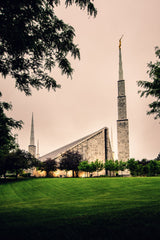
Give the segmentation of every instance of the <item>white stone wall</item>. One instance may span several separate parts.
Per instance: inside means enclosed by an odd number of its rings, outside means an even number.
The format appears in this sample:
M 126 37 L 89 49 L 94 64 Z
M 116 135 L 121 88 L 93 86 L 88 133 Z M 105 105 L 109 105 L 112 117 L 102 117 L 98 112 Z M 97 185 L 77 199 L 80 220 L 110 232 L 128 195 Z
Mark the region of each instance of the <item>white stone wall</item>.
M 73 151 L 77 151 L 82 155 L 82 159 L 83 161 L 86 160 L 89 162 L 96 161 L 97 159 L 103 162 L 104 164 L 106 159 L 113 159 L 113 157 L 110 140 L 109 139 L 109 135 L 108 130 L 107 128 L 103 128 L 103 129 L 92 135 L 84 140 L 73 147 L 68 149 L 69 150 Z M 62 176 L 62 177 L 66 176 L 66 173 L 67 172 L 58 170 L 54 174 L 53 172 L 53 176 Z M 87 176 L 87 174 L 83 172 L 80 172 L 79 175 L 81 177 Z M 58 164 L 62 156 L 60 154 L 56 159 L 56 160 Z M 105 170 L 102 170 L 98 175 L 105 175 Z M 70 175 L 72 176 L 71 172 L 69 172 L 68 175 L 69 177 Z M 91 174 L 96 176 L 97 174 L 98 173 L 96 173 Z M 64 154 L 62 153 L 61 153 L 62 155 Z
M 129 131 L 128 120 L 120 120 L 122 121 L 117 121 L 117 130 L 118 146 L 118 160 L 127 161 L 129 158 Z

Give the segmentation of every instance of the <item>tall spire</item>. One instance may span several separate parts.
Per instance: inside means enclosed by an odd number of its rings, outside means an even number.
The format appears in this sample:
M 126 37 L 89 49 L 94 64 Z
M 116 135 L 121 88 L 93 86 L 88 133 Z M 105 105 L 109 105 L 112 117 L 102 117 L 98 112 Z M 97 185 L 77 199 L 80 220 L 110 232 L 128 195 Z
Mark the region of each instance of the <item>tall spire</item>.
M 122 36 L 119 41 L 119 80 L 123 80 L 123 73 L 122 60 L 121 47 L 121 42 L 123 35 Z
M 122 36 L 119 41 L 119 71 L 118 90 L 118 111 L 117 130 L 118 149 L 118 160 L 127 161 L 129 158 L 129 131 L 127 115 L 126 99 L 125 90 L 125 81 L 123 78 L 122 58 L 121 49 L 121 41 L 123 36 Z
M 34 139 L 34 126 L 33 113 L 32 114 L 31 126 L 30 139 L 30 145 L 28 146 L 28 150 L 35 158 L 36 154 L 36 147 L 34 143 L 35 142 Z
M 34 126 L 33 113 L 32 114 L 31 127 L 30 141 L 30 145 L 34 145 Z

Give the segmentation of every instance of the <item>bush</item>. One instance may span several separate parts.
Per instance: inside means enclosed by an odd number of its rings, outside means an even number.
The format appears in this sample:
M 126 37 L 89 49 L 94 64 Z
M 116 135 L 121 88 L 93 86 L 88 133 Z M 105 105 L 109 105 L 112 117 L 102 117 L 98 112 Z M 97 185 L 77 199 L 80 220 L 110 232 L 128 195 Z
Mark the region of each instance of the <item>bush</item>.
M 21 176 L 24 177 L 31 177 L 31 173 L 22 173 Z

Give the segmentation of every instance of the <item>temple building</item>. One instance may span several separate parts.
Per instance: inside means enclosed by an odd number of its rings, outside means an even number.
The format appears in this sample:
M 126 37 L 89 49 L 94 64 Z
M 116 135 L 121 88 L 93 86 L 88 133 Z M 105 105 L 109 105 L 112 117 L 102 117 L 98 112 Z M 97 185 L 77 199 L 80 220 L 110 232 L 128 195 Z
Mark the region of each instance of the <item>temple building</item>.
M 44 161 L 48 159 L 55 159 L 58 163 L 65 152 L 69 151 L 78 151 L 82 156 L 82 160 L 86 160 L 89 162 L 96 161 L 97 159 L 105 163 L 106 160 L 110 160 L 114 159 L 114 153 L 112 149 L 111 142 L 109 136 L 109 131 L 107 127 L 105 127 L 84 137 L 77 140 L 58 149 L 46 154 L 43 156 L 39 157 L 39 142 L 37 147 L 38 149 L 38 156 L 40 161 Z M 119 41 L 119 68 L 118 91 L 118 111 L 117 130 L 117 134 L 118 156 L 118 160 L 127 161 L 129 158 L 129 131 L 127 115 L 126 99 L 125 90 L 125 81 L 123 77 L 122 58 L 121 47 L 121 38 Z M 36 156 L 36 147 L 34 144 L 34 130 L 33 115 L 32 113 L 31 132 L 29 150 L 30 153 Z M 60 176 L 64 177 L 66 173 L 63 171 L 58 170 L 52 174 L 55 176 Z M 46 174 L 36 171 L 35 174 L 37 176 L 42 176 Z M 103 169 L 98 175 L 104 175 L 107 173 Z M 94 172 L 93 175 L 94 177 Z
M 93 133 L 73 142 L 69 144 L 51 152 L 39 158 L 41 160 L 39 161 L 44 161 L 48 159 L 48 158 L 55 159 L 58 163 L 65 151 L 74 151 L 74 152 L 78 151 L 82 156 L 82 160 L 88 160 L 88 162 L 93 162 L 97 159 L 105 163 L 106 159 L 113 159 L 113 154 L 109 137 L 109 133 L 108 128 L 105 127 Z M 54 176 L 61 175 L 62 177 L 66 175 L 65 171 L 59 171 L 56 173 L 55 171 Z M 106 175 L 105 170 L 103 170 L 98 174 L 102 175 Z M 84 175 L 86 174 L 80 174 L 82 175 L 80 176 Z

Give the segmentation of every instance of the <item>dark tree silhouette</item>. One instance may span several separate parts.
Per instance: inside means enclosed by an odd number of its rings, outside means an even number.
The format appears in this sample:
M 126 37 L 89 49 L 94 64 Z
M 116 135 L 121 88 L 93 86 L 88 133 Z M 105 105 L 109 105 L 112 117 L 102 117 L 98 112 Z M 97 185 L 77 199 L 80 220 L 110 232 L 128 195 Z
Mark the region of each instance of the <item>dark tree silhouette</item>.
M 74 178 L 74 172 L 76 173 L 76 177 L 78 177 L 78 171 L 79 171 L 78 167 L 82 159 L 82 155 L 77 152 L 79 151 L 72 151 L 70 150 L 68 151 L 62 155 L 62 158 L 60 160 L 60 168 L 61 170 L 65 170 L 66 171 L 66 175 L 69 170 L 72 170 L 72 175 Z
M 75 31 L 73 27 L 65 23 L 55 15 L 55 7 L 59 6 L 61 2 L 60 0 L 0 0 L 0 20 L 1 24 L 0 31 L 0 73 L 5 77 L 10 74 L 16 81 L 16 86 L 19 90 L 24 91 L 26 95 L 31 95 L 31 87 L 38 89 L 45 88 L 49 90 L 58 88 L 60 86 L 53 77 L 48 74 L 56 65 L 60 68 L 62 74 L 66 74 L 68 78 L 72 76 L 73 70 L 67 56 L 70 55 L 75 58 L 80 58 L 80 54 L 78 46 L 74 43 Z M 97 12 L 93 4 L 93 0 L 65 0 L 66 7 L 75 4 L 81 8 L 82 10 L 86 8 L 89 15 L 93 15 L 96 16 Z
M 40 163 L 40 170 L 44 171 L 42 170 L 46 171 L 46 177 L 49 177 L 50 176 L 50 172 L 52 171 L 56 171 L 57 169 L 57 163 L 55 159 L 48 158 L 48 159 L 43 162 Z
M 17 145 L 16 144 L 15 137 L 12 132 L 13 129 L 21 129 L 23 122 L 21 121 L 17 121 L 12 118 L 7 117 L 5 113 L 5 109 L 6 110 L 8 111 L 12 109 L 12 105 L 6 102 L 4 102 L 0 101 L 0 163 L 1 175 L 2 173 L 2 169 L 5 169 L 5 161 L 4 159 L 7 154 L 12 150 L 16 148 Z M 0 99 L 2 95 L 0 92 Z
M 38 166 L 39 161 L 35 158 L 28 152 L 23 150 L 18 149 L 11 152 L 7 155 L 6 154 L 4 159 L 5 163 L 4 166 L 5 168 L 3 170 L 5 174 L 7 170 L 8 171 L 15 172 L 16 174 L 16 179 L 18 176 L 18 174 L 22 172 L 22 170 L 32 169 L 34 167 Z
M 80 58 L 80 52 L 78 46 L 74 43 L 75 31 L 73 27 L 65 23 L 55 15 L 55 8 L 59 6 L 61 2 L 60 0 L 0 0 L 0 20 L 1 24 L 0 29 L 0 72 L 3 77 L 10 76 L 15 80 L 15 87 L 22 91 L 27 95 L 31 95 L 31 88 L 34 88 L 38 90 L 44 88 L 49 90 L 51 89 L 55 90 L 60 87 L 60 86 L 50 74 L 51 70 L 56 66 L 60 68 L 62 74 L 64 74 L 68 77 L 72 77 L 73 70 L 69 61 L 68 57 Z M 0 160 L 1 162 L 1 157 L 5 151 L 12 149 L 15 142 L 11 130 L 14 128 L 22 128 L 22 123 L 6 117 L 3 110 L 11 109 L 11 104 L 0 102 Z M 66 7 L 75 4 L 83 10 L 87 9 L 88 14 L 96 16 L 97 12 L 95 8 L 92 0 L 65 0 Z

